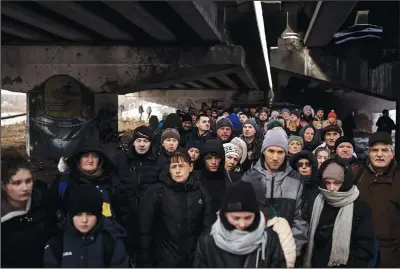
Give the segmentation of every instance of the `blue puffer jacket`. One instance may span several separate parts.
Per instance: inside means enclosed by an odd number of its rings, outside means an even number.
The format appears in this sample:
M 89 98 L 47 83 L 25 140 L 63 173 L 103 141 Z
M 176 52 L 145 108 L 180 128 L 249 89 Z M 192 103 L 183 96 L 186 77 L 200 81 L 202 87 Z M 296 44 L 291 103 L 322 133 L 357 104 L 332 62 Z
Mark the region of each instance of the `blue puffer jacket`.
M 69 218 L 65 228 L 61 234 L 52 238 L 45 246 L 44 265 L 45 268 L 55 267 L 62 268 L 125 268 L 129 267 L 129 259 L 122 241 L 114 236 L 112 232 L 105 228 L 104 219 L 102 218 L 91 232 L 85 235 L 81 234 L 72 224 L 72 218 Z M 107 265 L 107 249 L 113 251 L 109 255 L 110 258 Z M 106 247 L 106 240 L 112 243 L 112 247 Z

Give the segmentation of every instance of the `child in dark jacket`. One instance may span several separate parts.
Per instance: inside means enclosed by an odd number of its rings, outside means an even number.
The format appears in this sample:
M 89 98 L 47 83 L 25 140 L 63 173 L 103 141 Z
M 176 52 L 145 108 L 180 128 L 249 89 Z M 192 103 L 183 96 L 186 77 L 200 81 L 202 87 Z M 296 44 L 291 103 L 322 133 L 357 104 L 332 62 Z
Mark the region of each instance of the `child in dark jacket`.
M 52 238 L 45 246 L 44 267 L 75 268 L 81 267 L 88 268 L 126 268 L 129 264 L 129 260 L 124 246 L 121 240 L 116 238 L 115 235 L 106 228 L 106 223 L 107 219 L 102 216 L 102 208 L 103 200 L 99 191 L 92 185 L 79 185 L 71 192 L 68 207 L 69 214 L 64 227 L 60 233 Z

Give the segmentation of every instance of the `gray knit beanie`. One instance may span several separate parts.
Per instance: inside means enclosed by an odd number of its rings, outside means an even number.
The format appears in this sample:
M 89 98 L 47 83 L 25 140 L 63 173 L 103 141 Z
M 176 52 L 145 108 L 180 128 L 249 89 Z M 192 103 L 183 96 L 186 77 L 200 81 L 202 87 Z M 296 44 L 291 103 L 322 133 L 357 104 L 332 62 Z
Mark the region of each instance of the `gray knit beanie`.
M 286 155 L 288 152 L 288 141 L 284 134 L 280 131 L 275 129 L 270 129 L 272 130 L 268 130 L 263 141 L 261 154 L 262 153 L 269 147 L 274 146 L 284 149 Z
M 303 138 L 299 136 L 291 135 L 288 139 L 288 144 L 293 141 L 297 141 L 300 142 L 302 148 L 304 148 L 304 143 Z
M 323 181 L 324 180 L 328 179 L 332 179 L 342 183 L 344 182 L 344 168 L 340 165 L 334 162 L 330 164 L 324 169 L 322 176 Z
M 167 128 L 169 129 L 165 129 L 162 134 L 161 138 L 161 142 L 162 144 L 164 140 L 168 138 L 174 138 L 178 140 L 178 141 L 180 140 L 180 136 L 178 131 L 176 129 L 172 128 Z
M 243 126 L 247 124 L 248 124 L 252 125 L 255 130 L 257 130 L 257 124 L 255 120 L 253 119 L 249 119 L 245 121 L 243 125 Z
M 231 120 L 227 118 L 222 118 L 218 120 L 217 119 L 216 126 L 216 130 L 217 130 L 223 127 L 228 127 L 232 129 L 233 129 L 233 126 Z

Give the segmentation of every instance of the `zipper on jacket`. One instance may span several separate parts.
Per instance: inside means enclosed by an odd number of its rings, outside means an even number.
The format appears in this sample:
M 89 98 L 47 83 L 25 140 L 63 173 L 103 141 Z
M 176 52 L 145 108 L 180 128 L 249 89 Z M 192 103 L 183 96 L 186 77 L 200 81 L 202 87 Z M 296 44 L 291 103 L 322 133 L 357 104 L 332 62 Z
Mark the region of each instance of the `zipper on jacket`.
M 182 226 L 182 240 L 181 244 L 182 252 L 182 262 L 185 263 L 186 263 L 188 257 L 187 256 L 186 246 L 187 244 L 187 240 L 188 220 L 188 212 L 187 207 L 188 209 L 187 202 L 187 198 L 188 200 L 187 193 L 187 187 L 185 184 L 184 189 L 186 191 L 182 192 L 181 198 L 182 202 L 182 209 L 184 218 Z
M 270 198 L 273 199 L 274 197 L 274 185 L 275 177 L 272 177 L 271 188 L 270 194 Z
M 138 185 L 140 189 L 141 181 L 142 167 L 142 162 L 139 163 L 140 170 L 139 168 L 138 179 Z

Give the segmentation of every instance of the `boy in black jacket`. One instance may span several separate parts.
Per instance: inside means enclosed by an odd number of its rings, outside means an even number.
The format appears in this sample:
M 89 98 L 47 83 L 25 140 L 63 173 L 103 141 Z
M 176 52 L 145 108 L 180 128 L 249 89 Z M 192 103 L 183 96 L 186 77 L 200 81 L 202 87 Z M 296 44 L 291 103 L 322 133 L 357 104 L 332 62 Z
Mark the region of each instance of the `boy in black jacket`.
M 106 228 L 108 219 L 102 216 L 102 210 L 103 200 L 100 192 L 93 185 L 88 184 L 77 186 L 70 195 L 68 206 L 69 216 L 66 220 L 65 226 L 60 233 L 52 238 L 45 246 L 44 267 L 79 268 L 77 267 L 92 268 L 126 268 L 129 264 L 125 248 L 121 240 L 117 239 L 115 232 Z
M 193 167 L 190 158 L 187 153 L 175 152 L 169 156 L 169 173 L 165 173 L 160 176 L 161 183 L 150 187 L 146 191 L 143 199 L 140 204 L 139 210 L 140 230 L 140 250 L 138 262 L 139 267 L 179 268 L 184 267 L 192 267 L 196 245 L 199 237 L 204 232 L 209 230 L 212 224 L 212 220 L 211 201 L 209 196 L 198 180 L 192 175 Z

